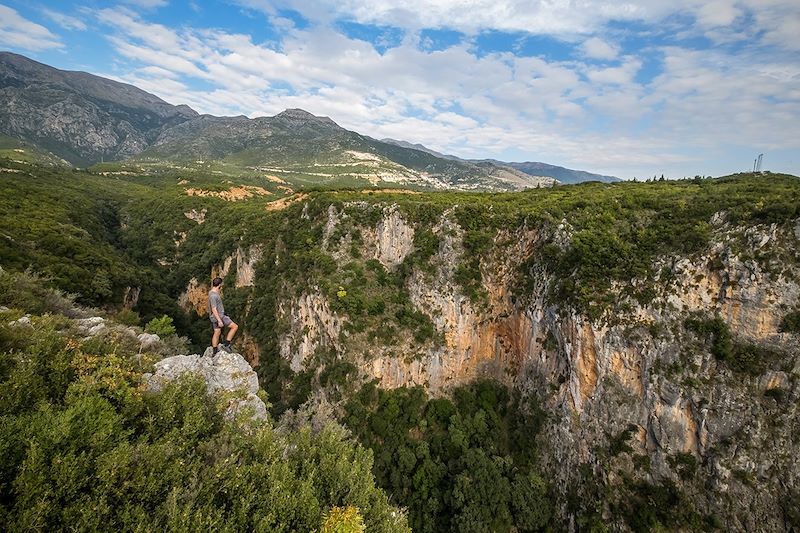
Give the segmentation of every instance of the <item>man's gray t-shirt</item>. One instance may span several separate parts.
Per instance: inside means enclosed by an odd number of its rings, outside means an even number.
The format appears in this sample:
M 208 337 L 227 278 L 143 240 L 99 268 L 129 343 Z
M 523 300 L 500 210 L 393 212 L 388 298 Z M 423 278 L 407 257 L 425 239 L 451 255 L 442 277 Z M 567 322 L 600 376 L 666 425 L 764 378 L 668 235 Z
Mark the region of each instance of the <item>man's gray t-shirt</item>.
M 210 320 L 215 320 L 215 317 L 213 313 L 213 308 L 216 308 L 219 314 L 220 318 L 224 317 L 225 313 L 224 308 L 221 297 L 219 293 L 215 291 L 210 291 L 208 297 L 208 311 Z

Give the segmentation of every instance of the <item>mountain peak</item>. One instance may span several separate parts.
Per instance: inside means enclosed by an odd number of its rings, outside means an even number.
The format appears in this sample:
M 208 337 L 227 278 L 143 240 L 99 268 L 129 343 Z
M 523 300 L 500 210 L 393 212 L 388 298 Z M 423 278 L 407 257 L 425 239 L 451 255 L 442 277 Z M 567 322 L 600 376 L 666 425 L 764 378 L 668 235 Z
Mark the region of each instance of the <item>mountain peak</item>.
M 311 113 L 300 108 L 289 108 L 274 116 L 277 118 L 303 118 L 310 119 L 319 118 Z
M 309 112 L 299 108 L 290 108 L 274 116 L 273 118 L 296 125 L 311 123 L 324 124 L 331 126 L 340 127 L 333 120 L 328 117 L 322 116 L 317 116 Z

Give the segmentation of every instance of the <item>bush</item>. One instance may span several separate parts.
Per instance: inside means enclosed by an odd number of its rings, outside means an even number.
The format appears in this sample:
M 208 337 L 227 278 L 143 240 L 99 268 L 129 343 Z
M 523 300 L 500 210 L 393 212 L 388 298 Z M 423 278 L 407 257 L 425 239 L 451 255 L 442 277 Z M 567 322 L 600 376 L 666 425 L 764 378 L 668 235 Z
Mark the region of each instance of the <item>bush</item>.
M 545 527 L 552 513 L 552 505 L 547 485 L 535 470 L 535 437 L 541 423 L 539 406 L 511 397 L 507 388 L 490 381 L 481 381 L 452 390 L 453 401 L 443 398 L 429 400 L 421 387 L 381 390 L 373 384 L 366 385 L 346 405 L 348 425 L 363 443 L 371 447 L 376 455 L 374 473 L 380 485 L 395 496 L 401 504 L 409 508 L 411 525 L 415 531 L 535 531 Z
M 321 529 L 321 533 L 363 533 L 365 529 L 364 521 L 357 508 L 349 506 L 345 508 L 334 507 L 325 514 L 323 523 Z
M 138 313 L 132 310 L 128 309 L 123 309 L 116 314 L 114 318 L 118 323 L 129 326 L 138 326 L 140 323 L 140 317 Z
M 160 337 L 167 337 L 176 333 L 172 318 L 164 314 L 161 318 L 154 318 L 146 325 L 145 330 L 149 333 L 157 335 Z
M 50 279 L 30 271 L 20 272 L 10 272 L 0 267 L 0 304 L 13 308 L 17 308 L 29 313 L 42 314 L 47 312 L 75 316 L 79 314 L 75 306 L 75 296 L 67 295 L 57 289 L 52 288 Z
M 159 394 L 144 394 L 140 387 L 142 360 L 129 351 L 105 351 L 102 344 L 81 343 L 60 333 L 61 323 L 50 317 L 35 317 L 33 329 L 20 338 L 6 339 L 0 349 L 0 530 L 74 531 L 121 530 L 129 531 L 202 530 L 254 531 L 310 531 L 322 527 L 324 531 L 408 531 L 403 513 L 389 505 L 387 495 L 374 486 L 371 453 L 350 440 L 343 428 L 331 423 L 312 432 L 308 424 L 286 433 L 275 430 L 269 421 L 241 426 L 224 421 L 215 398 L 207 393 L 205 383 L 192 377 L 168 384 Z
M 780 332 L 800 334 L 800 310 L 796 310 L 789 313 L 782 319 L 780 326 Z

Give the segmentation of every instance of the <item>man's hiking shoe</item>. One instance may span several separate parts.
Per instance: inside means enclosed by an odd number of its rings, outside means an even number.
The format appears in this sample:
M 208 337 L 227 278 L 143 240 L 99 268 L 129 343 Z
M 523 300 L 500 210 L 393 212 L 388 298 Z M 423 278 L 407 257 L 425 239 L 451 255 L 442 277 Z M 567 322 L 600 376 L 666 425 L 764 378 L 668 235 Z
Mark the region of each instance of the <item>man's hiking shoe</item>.
M 219 348 L 220 350 L 228 353 L 232 353 L 232 350 L 229 344 L 228 345 L 224 344 L 220 344 Z

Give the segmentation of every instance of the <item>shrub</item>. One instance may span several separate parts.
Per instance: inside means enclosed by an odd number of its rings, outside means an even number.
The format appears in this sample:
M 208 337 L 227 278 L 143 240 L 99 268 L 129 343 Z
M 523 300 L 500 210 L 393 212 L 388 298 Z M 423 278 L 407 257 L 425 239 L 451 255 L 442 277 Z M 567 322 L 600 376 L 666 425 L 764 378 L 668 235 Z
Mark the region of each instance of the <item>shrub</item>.
M 782 319 L 780 326 L 780 332 L 800 334 L 800 310 L 796 310 L 789 313 Z
M 253 423 L 244 427 L 224 421 L 214 396 L 208 394 L 204 381 L 191 377 L 168 384 L 160 393 L 144 394 L 139 387 L 142 360 L 129 352 L 107 352 L 102 344 L 91 346 L 63 336 L 58 322 L 47 317 L 34 321 L 34 327 L 21 339 L 15 339 L 13 352 L 3 343 L 0 355 L 0 530 L 77 531 L 117 530 L 134 531 L 197 530 L 264 531 L 306 531 L 359 532 L 367 530 L 384 533 L 409 531 L 403 513 L 389 505 L 387 495 L 375 487 L 371 453 L 353 442 L 342 427 L 329 423 L 313 432 L 308 424 L 286 433 L 275 430 L 270 422 Z
M 321 533 L 363 533 L 366 529 L 363 519 L 357 508 L 350 506 L 343 508 L 338 506 L 333 508 L 325 514 L 323 523 L 321 529 Z
M 160 337 L 167 337 L 176 333 L 172 318 L 164 314 L 161 318 L 154 318 L 146 325 L 145 330 L 149 333 L 158 335 Z
M 0 304 L 13 308 L 17 308 L 33 314 L 54 313 L 63 314 L 69 316 L 76 316 L 80 313 L 75 309 L 75 296 L 67 295 L 61 291 L 51 287 L 51 280 L 31 271 L 19 272 L 6 271 L 0 266 Z
M 114 318 L 118 323 L 129 326 L 138 326 L 140 323 L 140 317 L 138 313 L 132 310 L 128 309 L 123 309 L 116 314 Z
M 696 457 L 692 454 L 687 452 L 680 452 L 675 455 L 667 457 L 667 460 L 671 467 L 675 469 L 682 480 L 688 480 L 694 477 L 697 470 L 698 465 Z

